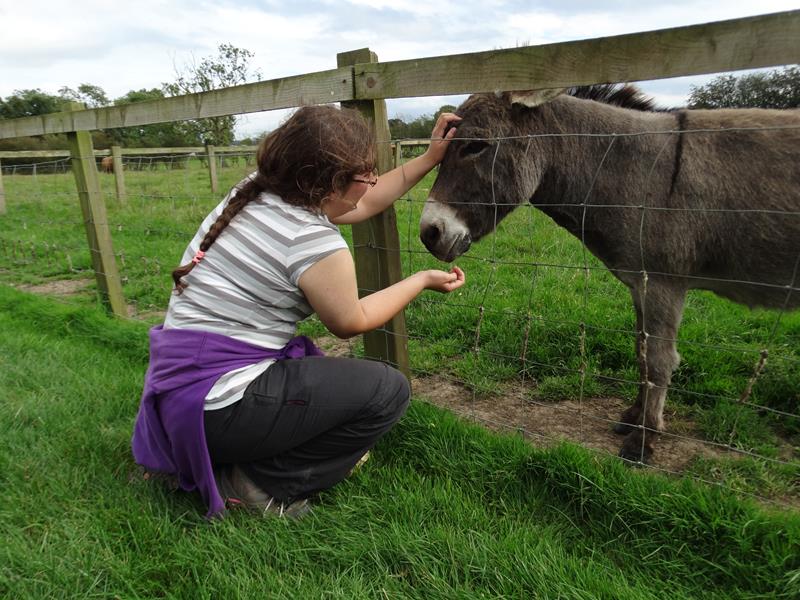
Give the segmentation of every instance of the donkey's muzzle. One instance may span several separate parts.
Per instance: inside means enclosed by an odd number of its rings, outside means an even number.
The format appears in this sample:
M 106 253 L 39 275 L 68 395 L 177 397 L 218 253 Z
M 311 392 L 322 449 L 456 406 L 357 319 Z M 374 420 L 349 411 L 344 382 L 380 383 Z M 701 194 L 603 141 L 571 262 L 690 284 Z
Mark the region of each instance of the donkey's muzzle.
M 451 205 L 438 201 L 431 195 L 426 201 L 420 220 L 420 239 L 431 254 L 443 261 L 450 262 L 467 251 L 472 243 L 472 238 L 469 230 L 462 218 Z
M 420 231 L 420 239 L 429 252 L 439 259 L 446 262 L 450 262 L 467 251 L 471 244 L 471 238 L 469 234 L 451 235 L 446 235 L 444 229 L 443 225 L 433 224 L 429 224 L 422 227 Z

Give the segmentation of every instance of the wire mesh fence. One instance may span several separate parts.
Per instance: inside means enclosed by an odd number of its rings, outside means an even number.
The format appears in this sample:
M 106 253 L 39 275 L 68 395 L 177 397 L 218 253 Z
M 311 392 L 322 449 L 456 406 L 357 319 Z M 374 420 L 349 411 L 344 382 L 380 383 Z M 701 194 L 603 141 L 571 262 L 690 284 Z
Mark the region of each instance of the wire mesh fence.
M 452 295 L 423 294 L 407 309 L 408 343 L 415 395 L 493 428 L 513 432 L 539 445 L 569 440 L 615 456 L 622 439 L 612 428 L 624 424 L 620 417 L 642 388 L 668 392 L 663 431 L 645 423 L 632 424 L 647 434 L 658 434 L 658 447 L 647 467 L 659 472 L 688 476 L 769 502 L 797 506 L 800 490 L 800 318 L 789 310 L 789 299 L 781 310 L 751 310 L 705 291 L 688 294 L 679 335 L 663 340 L 675 344 L 683 359 L 666 387 L 642 379 L 637 360 L 638 327 L 629 291 L 582 242 L 548 218 L 535 201 L 507 211 L 496 197 L 483 200 L 494 213 L 491 234 L 456 261 L 467 272 L 468 284 Z M 157 323 L 162 319 L 171 291 L 171 273 L 202 220 L 232 186 L 254 170 L 253 154 L 217 156 L 221 194 L 211 194 L 204 158 L 195 155 L 148 157 L 125 156 L 127 203 L 115 202 L 113 175 L 99 174 L 116 260 L 131 318 Z M 7 204 L 0 235 L 0 281 L 25 289 L 57 295 L 61 301 L 92 304 L 98 295 L 69 161 L 62 160 L 24 166 L 2 165 Z M 404 274 L 442 266 L 419 241 L 419 225 L 435 172 L 395 204 L 401 246 L 384 250 L 399 253 Z M 800 199 L 794 197 L 795 208 L 734 210 L 723 206 L 678 209 L 701 217 L 706 211 L 725 212 L 745 221 L 768 211 L 778 219 L 800 219 Z M 633 210 L 651 220 L 678 210 L 667 206 L 586 201 L 580 211 Z M 314 321 L 303 326 L 330 352 L 360 355 L 360 341 L 336 342 Z M 790 299 L 798 290 L 797 280 L 776 286 Z M 634 276 L 685 275 L 632 269 Z M 604 159 L 591 175 L 594 185 L 601 170 L 615 167 Z M 584 135 L 616 145 L 621 136 Z M 472 138 L 499 144 L 512 142 L 508 137 Z M 400 148 L 400 163 L 418 150 Z M 765 284 L 738 280 L 730 284 Z
M 532 136 L 464 138 L 462 148 L 477 140 L 496 144 L 490 173 L 489 186 L 471 200 L 468 194 L 447 196 L 449 206 L 482 204 L 498 233 L 457 260 L 470 276 L 470 300 L 441 299 L 436 308 L 453 311 L 449 323 L 470 322 L 466 329 L 453 328 L 459 342 L 450 350 L 466 367 L 438 366 L 424 372 L 436 382 L 425 394 L 443 397 L 442 403 L 480 422 L 541 440 L 569 439 L 616 454 L 622 438 L 611 433 L 614 428 L 635 429 L 660 441 L 648 467 L 668 473 L 684 473 L 762 498 L 796 494 L 800 477 L 798 446 L 798 318 L 787 310 L 797 304 L 799 245 L 790 246 L 788 277 L 779 283 L 763 278 L 748 279 L 647 270 L 642 225 L 635 232 L 643 267 L 616 271 L 623 281 L 629 273 L 645 281 L 641 291 L 646 299 L 648 278 L 679 278 L 690 282 L 686 287 L 750 286 L 780 297 L 775 310 L 751 310 L 703 291 L 690 292 L 680 336 L 666 337 L 653 334 L 645 314 L 644 324 L 637 324 L 628 291 L 587 248 L 586 212 L 619 209 L 635 211 L 640 224 L 676 211 L 699 216 L 722 212 L 741 220 L 745 229 L 755 216 L 771 215 L 785 223 L 784 230 L 798 231 L 800 200 L 795 187 L 770 207 L 725 207 L 725 195 L 687 207 L 648 205 L 639 198 L 614 205 L 592 197 L 600 171 L 618 168 L 606 161 L 611 147 L 625 134 L 580 134 L 573 137 L 604 139 L 607 146 L 579 205 L 580 225 L 571 240 L 542 213 L 555 204 L 538 202 L 536 197 L 500 225 L 497 211 L 508 212 L 495 195 L 497 147 L 514 139 L 518 149 Z M 647 363 L 647 344 L 674 343 L 685 358 L 672 380 L 661 386 L 637 370 L 637 339 L 643 335 L 640 360 Z M 666 427 L 621 417 L 632 398 L 668 394 Z M 412 210 L 408 210 L 406 270 L 411 271 L 424 253 L 414 250 L 411 239 L 420 215 Z M 707 130 L 634 133 L 630 137 L 648 135 L 712 133 Z M 480 371 L 486 363 L 501 381 L 484 381 Z M 797 132 L 797 127 L 752 128 L 762 132 Z M 646 457 L 642 435 L 640 454 L 624 457 L 640 465 Z M 713 129 L 713 136 L 742 132 L 745 128 Z M 762 256 L 766 272 L 777 257 Z M 521 155 L 513 168 L 523 170 L 528 166 Z M 436 201 L 448 192 L 439 187 Z M 765 172 L 763 186 L 772 186 Z M 419 332 L 412 322 L 408 331 Z

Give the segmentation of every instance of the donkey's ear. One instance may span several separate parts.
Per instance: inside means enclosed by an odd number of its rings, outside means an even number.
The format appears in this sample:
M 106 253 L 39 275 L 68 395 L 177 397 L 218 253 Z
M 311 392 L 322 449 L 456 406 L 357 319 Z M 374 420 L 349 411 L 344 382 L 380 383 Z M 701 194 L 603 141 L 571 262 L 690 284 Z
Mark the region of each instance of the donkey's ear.
M 530 108 L 536 107 L 552 100 L 566 91 L 565 88 L 552 88 L 548 89 L 543 89 L 524 91 L 511 91 L 509 96 L 511 104 L 521 104 Z

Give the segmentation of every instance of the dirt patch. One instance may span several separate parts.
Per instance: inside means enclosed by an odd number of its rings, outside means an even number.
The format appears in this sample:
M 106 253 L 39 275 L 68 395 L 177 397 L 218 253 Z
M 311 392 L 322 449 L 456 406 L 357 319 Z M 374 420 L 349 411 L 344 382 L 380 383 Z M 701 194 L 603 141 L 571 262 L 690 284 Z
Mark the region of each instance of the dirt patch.
M 40 295 L 52 296 L 60 298 L 67 298 L 82 295 L 91 295 L 95 293 L 94 285 L 95 279 L 68 279 L 66 280 L 54 280 L 39 284 L 17 284 L 12 286 L 19 290 Z M 165 311 L 150 309 L 139 311 L 135 304 L 127 304 L 128 317 L 141 320 L 155 321 L 164 319 Z
M 160 310 L 151 310 L 140 312 L 136 310 L 135 306 L 128 305 L 129 317 L 149 321 L 158 322 L 163 321 L 166 315 L 166 311 Z
M 139 311 L 137 306 L 134 304 L 127 304 L 128 318 L 156 323 L 163 322 L 166 315 L 166 310 L 161 310 L 147 309 Z
M 580 401 L 571 399 L 553 402 L 540 402 L 529 399 L 530 390 L 520 384 L 505 386 L 500 394 L 489 396 L 478 395 L 459 384 L 440 376 L 426 376 L 412 379 L 412 388 L 414 395 L 494 430 L 519 433 L 536 446 L 548 446 L 563 440 L 579 443 L 584 446 L 616 456 L 623 438 L 611 429 L 630 403 L 618 398 L 592 397 Z M 670 430 L 660 437 L 652 464 L 655 468 L 676 473 L 684 472 L 691 461 L 698 456 L 713 458 L 734 454 L 710 445 L 699 439 L 696 424 L 687 418 L 673 414 L 665 414 Z
M 352 348 L 353 342 L 352 340 L 344 340 L 330 336 L 323 336 L 325 337 L 316 338 L 315 343 L 324 351 L 326 355 L 333 356 L 353 356 Z
M 415 397 L 429 402 L 494 431 L 520 434 L 535 447 L 547 447 L 564 440 L 580 444 L 584 447 L 616 457 L 624 437 L 614 433 L 611 429 L 630 402 L 620 398 L 586 397 L 582 402 L 570 399 L 553 402 L 538 402 L 530 399 L 530 390 L 520 384 L 506 385 L 498 395 L 484 396 L 476 394 L 459 383 L 438 375 L 412 378 L 412 390 Z M 717 459 L 725 458 L 742 459 L 745 455 L 704 441 L 697 424 L 685 416 L 670 412 L 667 405 L 664 415 L 668 430 L 660 435 L 649 467 L 659 472 L 680 476 L 687 473 L 697 458 Z M 743 490 L 742 494 L 758 502 L 766 508 L 800 510 L 800 497 L 786 494 L 754 493 Z M 788 462 L 796 460 L 796 449 L 784 440 L 780 449 L 780 458 Z M 710 474 L 707 483 L 716 483 L 736 492 L 737 485 L 731 485 Z
M 94 279 L 70 279 L 66 280 L 56 280 L 50 281 L 40 284 L 28 284 L 13 286 L 20 290 L 36 294 L 65 297 L 63 296 L 73 296 L 86 293 L 94 282 Z

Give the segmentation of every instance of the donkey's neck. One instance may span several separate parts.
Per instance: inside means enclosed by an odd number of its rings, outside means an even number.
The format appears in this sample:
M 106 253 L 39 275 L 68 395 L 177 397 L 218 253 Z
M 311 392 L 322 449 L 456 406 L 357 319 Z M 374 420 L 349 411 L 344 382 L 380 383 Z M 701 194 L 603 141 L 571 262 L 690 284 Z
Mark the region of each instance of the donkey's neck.
M 669 180 L 677 135 L 657 132 L 673 132 L 679 127 L 675 114 L 667 112 L 647 112 L 621 108 L 597 102 L 568 97 L 562 97 L 550 103 L 536 127 L 540 132 L 564 134 L 543 139 L 542 148 L 547 163 L 540 182 L 530 201 L 564 227 L 574 233 L 582 227 L 591 226 L 591 220 L 598 211 L 583 211 L 584 205 L 639 204 L 643 192 L 660 194 Z M 669 168 L 653 169 L 654 164 Z

